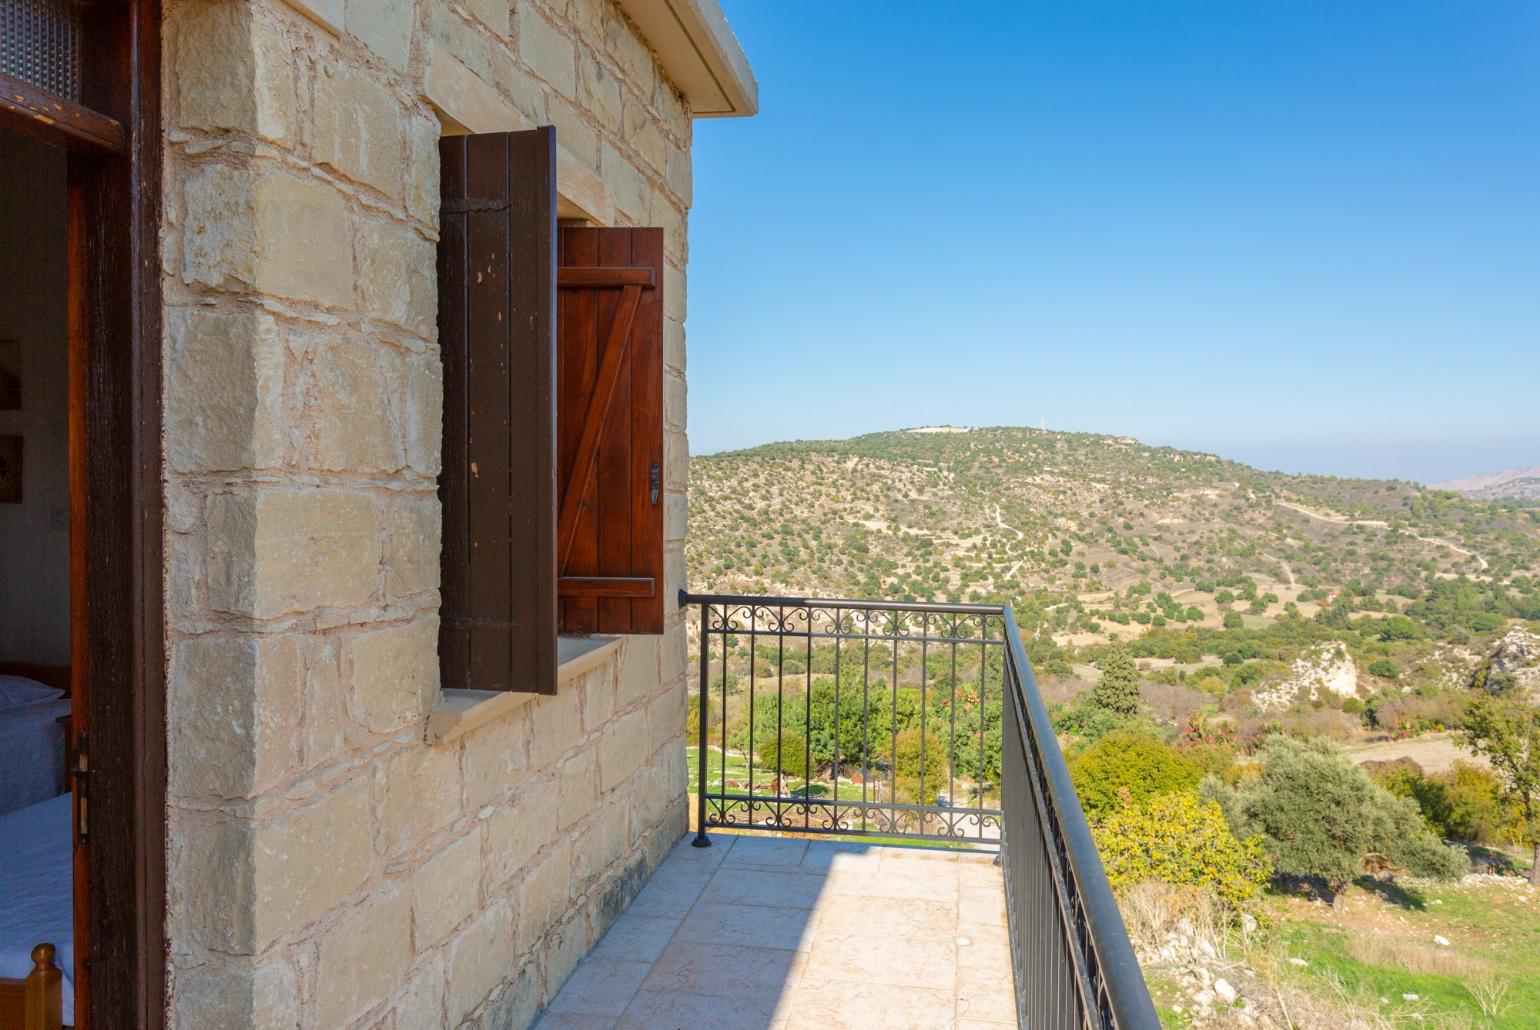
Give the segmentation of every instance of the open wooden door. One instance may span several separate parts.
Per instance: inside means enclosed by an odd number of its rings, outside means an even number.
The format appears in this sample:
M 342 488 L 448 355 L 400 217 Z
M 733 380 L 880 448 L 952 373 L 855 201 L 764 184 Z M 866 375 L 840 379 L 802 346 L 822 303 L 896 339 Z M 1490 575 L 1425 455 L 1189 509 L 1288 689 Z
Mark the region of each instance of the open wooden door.
M 72 800 L 74 912 L 74 1014 L 76 1028 L 90 1026 L 91 871 L 88 838 L 90 806 L 89 732 L 91 721 L 88 559 L 89 486 L 86 455 L 87 428 L 89 308 L 84 274 L 86 263 L 79 223 L 83 215 L 73 194 L 70 203 L 68 406 L 69 438 L 68 442 L 71 663 L 71 723 L 69 737 L 65 742 Z
M 73 797 L 74 1025 L 163 1027 L 166 1001 L 165 861 L 166 733 L 162 581 L 160 187 L 160 0 L 0 0 L 0 125 L 68 151 L 69 428 L 72 729 L 68 743 Z

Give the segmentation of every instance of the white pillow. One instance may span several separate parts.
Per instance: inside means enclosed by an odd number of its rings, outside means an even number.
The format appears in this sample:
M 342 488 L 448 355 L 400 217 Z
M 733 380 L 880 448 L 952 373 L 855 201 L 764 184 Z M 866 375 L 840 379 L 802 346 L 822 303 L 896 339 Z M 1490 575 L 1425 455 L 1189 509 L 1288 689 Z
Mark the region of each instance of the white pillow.
M 65 696 L 63 691 L 24 677 L 0 674 L 0 710 L 28 706 L 53 701 Z

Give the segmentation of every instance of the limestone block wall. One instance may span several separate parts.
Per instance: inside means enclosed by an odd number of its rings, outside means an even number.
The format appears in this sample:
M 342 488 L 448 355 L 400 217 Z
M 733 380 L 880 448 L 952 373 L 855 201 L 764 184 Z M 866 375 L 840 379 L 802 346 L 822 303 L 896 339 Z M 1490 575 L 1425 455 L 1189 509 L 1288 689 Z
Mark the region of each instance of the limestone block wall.
M 666 636 L 629 638 L 611 662 L 445 745 L 425 743 L 424 720 L 439 698 L 437 653 L 441 372 L 435 331 L 439 116 L 473 114 L 481 129 L 557 125 L 564 185 L 615 224 L 663 225 L 667 244 L 667 578 L 670 596 L 683 580 L 685 224 L 690 197 L 690 113 L 631 24 L 606 0 L 317 0 L 167 0 L 165 19 L 165 418 L 171 806 L 168 844 L 172 1023 L 178 1026 L 521 1026 L 542 1007 L 684 829 L 684 631 L 676 615 Z

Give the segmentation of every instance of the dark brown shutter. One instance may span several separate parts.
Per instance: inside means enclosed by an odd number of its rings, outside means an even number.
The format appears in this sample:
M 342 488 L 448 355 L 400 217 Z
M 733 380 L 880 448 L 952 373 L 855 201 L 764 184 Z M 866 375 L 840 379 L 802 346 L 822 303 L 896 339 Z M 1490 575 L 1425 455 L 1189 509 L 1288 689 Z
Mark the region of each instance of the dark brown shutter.
M 663 629 L 663 231 L 657 228 L 569 228 L 559 231 L 558 404 L 559 507 L 557 541 L 561 630 L 573 633 L 661 633 Z
M 554 693 L 556 689 L 555 266 L 555 129 L 545 127 L 525 132 L 451 137 L 441 141 L 441 237 L 438 252 L 440 342 L 444 369 L 444 439 L 440 497 L 444 508 L 440 653 L 445 687 Z

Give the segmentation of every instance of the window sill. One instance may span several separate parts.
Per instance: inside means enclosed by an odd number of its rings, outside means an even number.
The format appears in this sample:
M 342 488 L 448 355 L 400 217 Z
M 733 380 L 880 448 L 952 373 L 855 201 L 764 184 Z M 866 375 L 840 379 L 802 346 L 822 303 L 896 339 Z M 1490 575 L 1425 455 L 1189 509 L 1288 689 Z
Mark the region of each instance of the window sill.
M 425 738 L 430 745 L 450 742 L 479 727 L 502 717 L 542 695 L 519 691 L 491 691 L 468 689 L 443 689 L 438 705 L 429 713 Z M 560 637 L 558 642 L 557 688 L 607 662 L 619 648 L 620 637 L 596 636 L 592 637 Z

